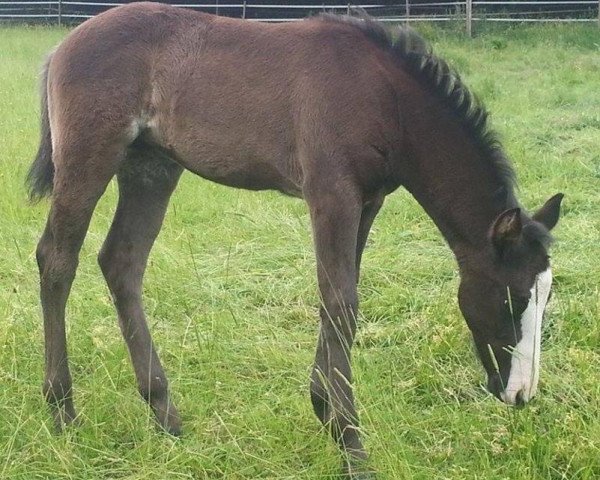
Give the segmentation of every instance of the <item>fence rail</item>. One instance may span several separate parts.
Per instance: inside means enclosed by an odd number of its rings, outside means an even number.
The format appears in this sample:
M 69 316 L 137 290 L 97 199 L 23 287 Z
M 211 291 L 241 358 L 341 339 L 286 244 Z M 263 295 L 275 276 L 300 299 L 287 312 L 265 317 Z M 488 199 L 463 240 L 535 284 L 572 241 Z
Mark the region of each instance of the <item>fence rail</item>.
M 175 6 L 255 20 L 271 22 L 297 21 L 318 11 L 331 11 L 341 13 L 349 13 L 354 9 L 362 9 L 384 22 L 461 21 L 465 23 L 466 32 L 470 37 L 474 22 L 596 22 L 600 28 L 600 0 L 489 0 L 466 0 L 442 2 L 429 2 L 404 0 L 396 3 L 374 4 L 326 4 L 293 4 L 289 5 L 258 3 L 246 0 L 235 3 L 221 3 L 217 0 L 212 2 L 194 3 L 170 3 Z M 64 0 L 42 1 L 0 1 L 0 24 L 4 21 L 43 21 L 60 25 L 64 23 L 78 23 L 107 9 L 127 3 L 126 1 L 76 1 Z M 276 12 L 287 11 L 289 15 L 269 15 L 275 8 Z

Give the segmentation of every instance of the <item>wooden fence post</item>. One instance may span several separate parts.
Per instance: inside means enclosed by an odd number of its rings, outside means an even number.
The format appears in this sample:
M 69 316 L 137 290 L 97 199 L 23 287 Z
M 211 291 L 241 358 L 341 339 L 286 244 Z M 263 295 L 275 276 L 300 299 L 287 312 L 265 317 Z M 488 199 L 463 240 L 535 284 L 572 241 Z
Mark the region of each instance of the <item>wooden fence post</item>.
M 58 26 L 61 27 L 62 25 L 62 0 L 58 0 Z
M 472 37 L 472 0 L 466 0 L 466 32 L 468 37 Z
M 408 25 L 410 20 L 409 21 L 410 15 L 410 0 L 405 0 L 405 21 L 406 25 Z
M 246 17 L 247 0 L 244 0 L 243 5 L 242 14 L 242 18 L 245 19 Z

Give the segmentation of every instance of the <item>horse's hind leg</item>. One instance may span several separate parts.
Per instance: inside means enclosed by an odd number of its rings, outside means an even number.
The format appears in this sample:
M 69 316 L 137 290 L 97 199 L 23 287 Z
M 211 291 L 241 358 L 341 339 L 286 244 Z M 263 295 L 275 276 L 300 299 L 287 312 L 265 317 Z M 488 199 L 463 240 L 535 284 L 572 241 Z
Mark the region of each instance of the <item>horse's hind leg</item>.
M 99 256 L 99 262 L 113 297 L 118 313 L 120 326 L 128 347 L 136 376 L 140 393 L 152 408 L 160 425 L 168 432 L 177 436 L 180 432 L 180 420 L 175 407 L 170 401 L 166 377 L 151 338 L 142 305 L 142 280 L 150 250 L 160 230 L 169 200 L 183 169 L 157 151 L 149 149 L 131 150 L 117 175 L 119 187 L 119 200 L 117 210 L 110 231 Z
M 113 150 L 100 153 L 100 149 L 86 148 L 80 142 L 76 145 L 57 145 L 53 154 L 55 168 L 53 193 L 50 211 L 44 233 L 38 245 L 36 253 L 40 274 L 40 291 L 44 322 L 45 348 L 45 378 L 43 386 L 44 395 L 50 406 L 57 429 L 61 430 L 63 426 L 71 423 L 76 416 L 72 398 L 72 384 L 68 364 L 65 329 L 65 308 L 78 263 L 78 256 L 95 206 L 113 175 L 118 153 Z

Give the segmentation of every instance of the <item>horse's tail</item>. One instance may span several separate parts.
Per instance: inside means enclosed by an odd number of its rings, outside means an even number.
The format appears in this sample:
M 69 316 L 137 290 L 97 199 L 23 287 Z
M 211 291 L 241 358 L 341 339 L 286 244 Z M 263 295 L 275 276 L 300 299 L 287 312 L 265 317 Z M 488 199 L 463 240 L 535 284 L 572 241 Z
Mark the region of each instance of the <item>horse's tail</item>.
M 29 193 L 29 197 L 31 201 L 36 201 L 50 195 L 53 187 L 54 171 L 54 166 L 52 160 L 52 140 L 48 107 L 48 72 L 52 54 L 49 54 L 43 68 L 40 87 L 41 97 L 41 139 L 37 154 L 29 170 L 26 181 Z

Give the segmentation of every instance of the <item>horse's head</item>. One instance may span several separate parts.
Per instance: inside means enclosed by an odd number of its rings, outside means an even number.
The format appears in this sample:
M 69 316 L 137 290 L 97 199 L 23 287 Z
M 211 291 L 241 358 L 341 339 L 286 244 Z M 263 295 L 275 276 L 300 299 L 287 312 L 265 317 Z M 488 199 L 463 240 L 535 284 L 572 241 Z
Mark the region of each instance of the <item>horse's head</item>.
M 459 305 L 473 336 L 477 350 L 488 376 L 488 388 L 496 397 L 509 404 L 524 404 L 536 394 L 539 375 L 541 329 L 542 318 L 550 293 L 552 277 L 547 250 L 551 239 L 549 232 L 558 222 L 562 193 L 553 197 L 538 211 L 530 217 L 517 208 L 508 210 L 499 215 L 491 227 L 489 251 L 468 261 L 463 265 L 459 293 Z

